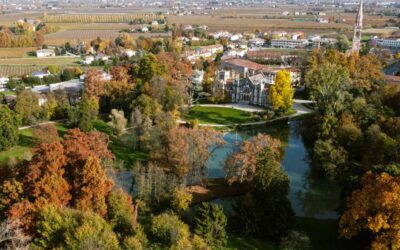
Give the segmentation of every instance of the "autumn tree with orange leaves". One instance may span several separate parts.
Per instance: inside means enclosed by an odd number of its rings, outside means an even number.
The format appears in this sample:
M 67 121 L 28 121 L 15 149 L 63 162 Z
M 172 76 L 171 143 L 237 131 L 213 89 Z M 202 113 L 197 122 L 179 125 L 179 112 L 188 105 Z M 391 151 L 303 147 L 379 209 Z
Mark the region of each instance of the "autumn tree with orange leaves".
M 44 207 L 51 206 L 58 208 L 68 207 L 80 210 L 93 212 L 103 217 L 107 217 L 107 198 L 114 186 L 114 182 L 108 177 L 102 164 L 102 160 L 114 158 L 111 152 L 107 150 L 108 140 L 107 135 L 97 132 L 84 133 L 77 129 L 71 129 L 64 137 L 62 141 L 56 140 L 39 144 L 34 150 L 34 155 L 32 160 L 24 162 L 17 168 L 22 170 L 7 174 L 0 186 L 1 210 L 7 214 L 9 219 L 20 221 L 23 229 L 31 234 L 34 232 L 37 215 Z M 136 207 L 129 198 L 127 203 L 132 203 L 132 209 Z M 131 214 L 137 213 L 133 209 Z
M 164 142 L 157 140 L 162 143 L 153 144 L 153 148 L 149 151 L 151 152 L 150 157 L 152 161 L 156 162 L 166 170 L 174 173 L 177 177 L 182 178 L 189 176 L 192 182 L 203 182 L 207 177 L 206 172 L 205 163 L 211 154 L 210 147 L 214 145 L 222 144 L 223 142 L 221 133 L 209 128 L 202 128 L 192 129 L 181 127 L 174 127 L 169 130 Z
M 227 161 L 224 168 L 230 182 L 239 181 L 247 181 L 251 180 L 256 172 L 256 167 L 257 159 L 259 155 L 264 149 L 269 148 L 271 152 L 275 159 L 279 159 L 281 154 L 281 144 L 280 140 L 272 138 L 272 137 L 266 134 L 259 134 L 249 140 L 244 141 L 240 149 L 240 151 L 232 155 Z
M 378 174 L 374 174 L 368 171 L 363 177 L 361 183 L 362 187 L 354 191 L 347 201 L 347 209 L 342 215 L 340 219 L 340 232 L 341 236 L 349 239 L 363 232 L 368 232 L 372 240 L 371 245 L 372 249 L 400 249 L 400 236 L 399 232 L 400 224 L 400 176 L 393 177 L 386 173 Z
M 86 95 L 90 98 L 97 98 L 104 94 L 105 90 L 105 82 L 102 71 L 93 69 L 92 69 L 87 72 L 86 77 L 84 81 L 84 91 Z

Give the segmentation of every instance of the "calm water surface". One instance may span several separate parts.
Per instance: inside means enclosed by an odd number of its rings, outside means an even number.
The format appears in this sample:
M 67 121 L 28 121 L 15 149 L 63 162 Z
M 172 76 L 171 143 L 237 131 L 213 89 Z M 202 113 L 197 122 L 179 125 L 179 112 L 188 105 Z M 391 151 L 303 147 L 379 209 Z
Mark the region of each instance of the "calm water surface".
M 279 124 L 271 125 L 267 128 L 244 131 L 227 133 L 224 137 L 226 144 L 219 148 L 214 150 L 213 156 L 207 163 L 209 178 L 226 177 L 223 168 L 225 160 L 234 152 L 238 150 L 242 141 L 250 138 L 258 133 L 267 133 L 276 138 L 280 139 L 284 146 L 284 155 L 282 163 L 290 178 L 290 191 L 289 196 L 293 209 L 297 216 L 324 219 L 330 219 L 337 218 L 338 214 L 335 210 L 339 202 L 339 196 L 340 190 L 338 185 L 334 182 L 323 179 L 317 179 L 310 176 L 310 166 L 307 151 L 303 142 L 300 130 L 301 121 L 293 121 L 288 124 Z M 228 213 L 232 210 L 229 206 L 234 199 L 230 198 L 222 198 L 215 201 L 223 204 Z

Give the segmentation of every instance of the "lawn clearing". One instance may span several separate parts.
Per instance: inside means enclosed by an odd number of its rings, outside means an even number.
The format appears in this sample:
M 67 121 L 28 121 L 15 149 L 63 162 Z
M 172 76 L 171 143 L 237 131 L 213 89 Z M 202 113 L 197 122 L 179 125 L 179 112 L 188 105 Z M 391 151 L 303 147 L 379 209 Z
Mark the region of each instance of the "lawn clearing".
M 112 129 L 108 126 L 106 122 L 99 120 L 94 122 L 94 126 L 96 130 L 108 134 L 110 138 L 109 150 L 114 154 L 117 159 L 124 161 L 124 165 L 128 168 L 132 167 L 137 160 L 142 161 L 147 160 L 147 153 L 131 149 L 123 144 L 117 137 L 112 134 Z M 31 149 L 35 146 L 35 142 L 32 137 L 33 128 L 26 129 L 20 130 L 20 136 L 18 144 L 10 149 L 9 150 L 0 152 L 0 164 L 6 164 L 10 159 L 15 158 L 21 159 L 26 157 L 24 156 L 31 156 Z M 68 126 L 64 123 L 55 123 L 60 137 L 63 137 L 68 130 Z
M 202 124 L 225 124 L 223 125 L 246 123 L 260 121 L 249 112 L 247 112 L 235 109 L 230 108 L 216 107 L 206 107 L 196 106 L 191 109 L 189 114 L 184 118 L 187 120 L 192 120 L 197 119 Z

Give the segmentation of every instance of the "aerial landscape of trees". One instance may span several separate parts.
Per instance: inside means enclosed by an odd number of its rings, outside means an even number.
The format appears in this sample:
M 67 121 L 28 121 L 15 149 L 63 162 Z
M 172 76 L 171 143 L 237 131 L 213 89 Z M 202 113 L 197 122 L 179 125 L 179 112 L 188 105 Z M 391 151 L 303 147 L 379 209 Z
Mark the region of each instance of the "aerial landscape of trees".
M 131 58 L 114 58 L 112 63 L 104 65 L 104 70 L 90 69 L 86 72 L 82 91 L 75 96 L 60 90 L 40 95 L 28 89 L 15 90 L 16 97 L 12 105 L 0 105 L 0 151 L 6 151 L 16 146 L 25 146 L 30 155 L 2 162 L 0 173 L 0 248 L 27 247 L 38 249 L 223 249 L 236 237 L 258 238 L 284 249 L 310 249 L 310 236 L 299 224 L 299 220 L 289 199 L 291 185 L 289 176 L 282 163 L 291 131 L 285 131 L 287 138 L 256 130 L 238 135 L 239 125 L 230 127 L 232 134 L 236 133 L 232 151 L 224 158 L 220 159 L 224 176 L 217 179 L 210 178 L 207 165 L 214 157 L 213 153 L 230 142 L 225 131 L 184 119 L 193 105 L 190 81 L 194 69 L 204 69 L 203 92 L 213 97 L 202 99 L 209 102 L 228 101 L 218 95 L 212 96 L 216 73 L 220 66 L 219 59 L 192 63 L 183 57 L 181 48 L 175 39 L 134 38 L 122 33 L 113 46 L 100 38 L 94 39 L 91 44 L 97 51 L 113 53 L 114 47 L 138 49 L 138 55 Z M 380 249 L 399 249 L 398 212 L 400 145 L 400 86 L 385 82 L 380 61 L 373 55 L 345 54 L 333 48 L 311 51 L 305 66 L 305 90 L 301 93 L 311 98 L 309 109 L 313 112 L 303 118 L 293 136 L 302 136 L 311 162 L 310 178 L 333 180 L 341 189 L 340 203 L 337 208 L 340 218 L 334 221 L 342 242 L 355 242 L 359 246 Z M 291 115 L 295 93 L 288 70 L 279 70 L 274 85 L 268 90 L 270 107 L 266 112 L 272 112 L 283 121 L 272 127 L 278 130 L 288 130 L 291 120 L 284 115 Z M 233 196 L 232 214 L 227 213 L 226 208 L 211 199 L 212 195 Z M 62 70 L 56 67 L 48 67 L 62 78 L 68 80 L 84 74 L 76 69 Z M 74 17 L 70 16 L 46 16 L 56 22 L 92 21 L 90 17 Z M 129 184 L 119 182 L 122 174 Z M 346 50 L 345 40 L 338 50 Z M 95 20 L 99 22 L 109 22 L 115 19 Z M 248 120 L 253 119 L 258 114 L 250 114 Z M 34 125 L 27 128 L 20 129 L 21 125 Z M 14 237 L 2 236 L 3 231 Z

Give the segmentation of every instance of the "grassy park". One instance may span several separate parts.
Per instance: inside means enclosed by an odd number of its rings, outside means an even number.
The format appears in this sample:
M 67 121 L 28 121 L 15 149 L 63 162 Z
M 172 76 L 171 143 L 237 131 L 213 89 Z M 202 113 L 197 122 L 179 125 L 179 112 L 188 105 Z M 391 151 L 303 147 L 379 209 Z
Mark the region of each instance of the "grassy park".
M 197 119 L 202 124 L 223 124 L 225 125 L 243 123 L 260 121 L 256 116 L 253 116 L 251 112 L 248 112 L 231 108 L 217 107 L 212 107 L 194 106 L 191 110 L 187 116 L 186 115 L 186 120 L 192 120 Z
M 123 161 L 127 168 L 131 167 L 135 161 L 139 160 L 141 161 L 147 159 L 147 154 L 143 152 L 133 150 L 128 147 L 122 143 L 120 139 L 113 135 L 113 132 L 107 123 L 101 120 L 97 120 L 94 124 L 95 130 L 108 134 L 110 137 L 110 143 L 109 147 L 110 151 L 114 154 L 117 159 Z M 6 164 L 10 159 L 15 158 L 23 158 L 30 155 L 31 148 L 35 146 L 35 142 L 32 136 L 33 128 L 29 128 L 20 130 L 20 136 L 18 144 L 10 149 L 5 151 L 0 152 L 0 164 Z M 64 123 L 56 123 L 56 125 L 60 138 L 68 131 L 68 126 Z

